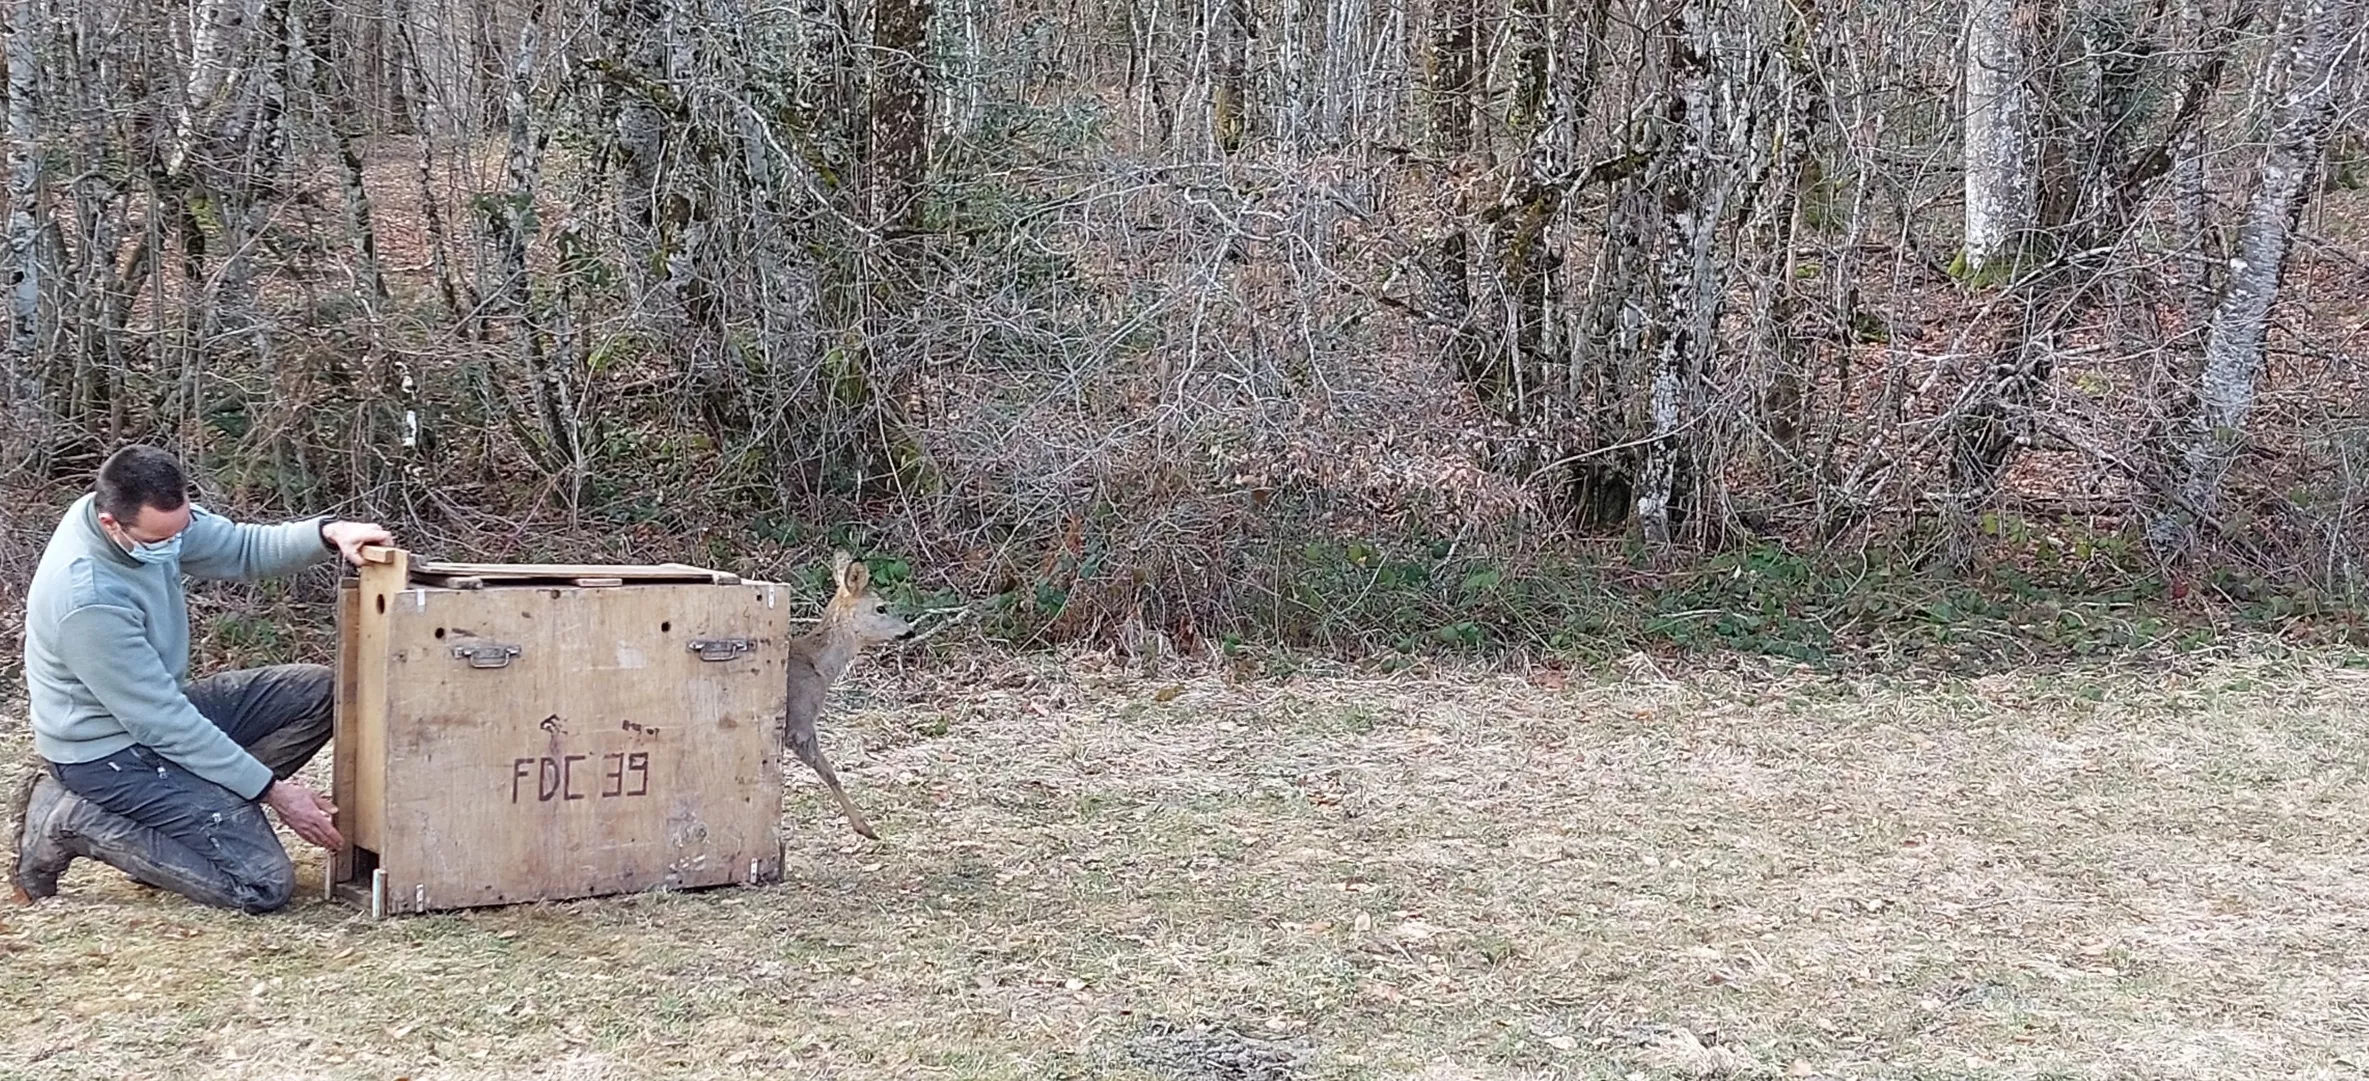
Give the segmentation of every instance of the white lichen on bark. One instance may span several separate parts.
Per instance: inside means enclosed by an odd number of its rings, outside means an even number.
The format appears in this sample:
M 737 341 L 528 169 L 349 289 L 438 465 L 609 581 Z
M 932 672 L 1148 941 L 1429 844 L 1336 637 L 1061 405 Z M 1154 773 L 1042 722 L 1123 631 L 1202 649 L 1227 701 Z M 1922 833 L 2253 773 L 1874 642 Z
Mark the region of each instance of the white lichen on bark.
M 2266 150 L 2258 183 L 2248 203 L 2222 293 L 2212 311 L 2196 392 L 2197 404 L 2179 449 L 2177 500 L 2149 523 L 2148 540 L 2160 551 L 2182 551 L 2193 541 L 2193 516 L 2211 517 L 2243 437 L 2261 372 L 2268 319 L 2277 298 L 2294 229 L 2334 120 L 2338 91 L 2349 63 L 2362 46 L 2365 0 L 2305 0 L 2283 12 L 2279 29 L 2280 50 L 2271 63 L 2289 76 L 2275 108 L 2275 132 Z
M 2036 219 L 2036 140 L 2031 129 L 2035 113 L 2022 35 L 2018 31 L 2014 0 L 1967 0 L 1963 164 L 1965 206 L 1963 254 L 1967 273 L 1980 272 L 2002 256 L 2011 257 Z

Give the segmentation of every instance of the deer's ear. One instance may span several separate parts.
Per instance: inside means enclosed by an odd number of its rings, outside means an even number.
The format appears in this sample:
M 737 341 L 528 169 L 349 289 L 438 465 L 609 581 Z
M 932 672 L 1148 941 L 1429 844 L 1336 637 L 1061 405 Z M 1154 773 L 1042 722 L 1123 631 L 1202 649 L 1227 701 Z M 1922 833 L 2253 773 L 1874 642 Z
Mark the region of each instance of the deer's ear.
M 850 595 L 862 594 L 867 588 L 869 583 L 868 564 L 852 561 L 841 574 L 841 588 Z
M 832 579 L 835 584 L 844 584 L 849 566 L 854 562 L 852 556 L 843 550 L 835 551 L 832 561 Z

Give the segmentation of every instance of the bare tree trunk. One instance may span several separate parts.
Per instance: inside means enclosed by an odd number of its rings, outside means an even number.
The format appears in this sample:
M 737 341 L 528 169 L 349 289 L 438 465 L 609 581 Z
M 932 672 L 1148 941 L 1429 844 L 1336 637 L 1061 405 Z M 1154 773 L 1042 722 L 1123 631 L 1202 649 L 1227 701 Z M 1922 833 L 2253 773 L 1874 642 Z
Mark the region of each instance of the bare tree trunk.
M 1490 221 L 1488 259 L 1472 273 L 1473 311 L 1469 319 L 1470 333 L 1477 339 L 1465 375 L 1520 434 L 1493 465 L 1525 476 L 1535 468 L 1536 431 L 1528 425 L 1540 404 L 1538 366 L 1555 348 L 1549 340 L 1549 279 L 1556 260 L 1548 232 L 1558 214 L 1565 184 L 1556 138 L 1561 133 L 1551 114 L 1558 104 L 1550 94 L 1552 36 L 1542 0 L 1517 0 L 1510 34 L 1514 46 L 1516 89 L 1505 136 L 1524 144 L 1508 163 L 1498 202 L 1480 215 Z
M 2212 298 L 2209 259 L 2207 252 L 2207 181 L 2205 165 L 2205 133 L 2200 129 L 2189 132 L 2178 145 L 2172 174 L 2177 265 L 2173 277 L 2182 306 L 2191 319 L 2200 323 L 2209 310 Z
M 526 255 L 538 229 L 535 202 L 540 190 L 541 151 L 544 137 L 537 134 L 534 112 L 535 71 L 542 45 L 543 4 L 538 0 L 523 25 L 506 80 L 507 142 L 506 167 L 508 187 L 497 218 L 500 261 L 499 294 L 512 324 L 513 342 L 529 380 L 548 443 L 546 467 L 568 479 L 567 498 L 572 511 L 583 491 L 585 459 L 572 385 L 546 347 L 545 332 L 534 301 Z
M 2369 6 L 2360 0 L 2300 0 L 2281 13 L 2278 55 L 2270 62 L 2289 76 L 2276 110 L 2276 127 L 2238 235 L 2227 283 L 2212 313 L 2197 390 L 2198 404 L 2182 447 L 2177 504 L 2163 509 L 2148 525 L 2149 544 L 2165 554 L 2184 554 L 2193 547 L 2196 516 L 2210 520 L 2246 429 L 2263 363 L 2263 348 L 2271 311 L 2278 294 L 2296 220 L 2307 199 L 2334 120 L 2339 87 L 2363 39 L 2363 19 Z
M 1586 344 L 1575 340 L 1560 317 L 1563 256 L 1556 229 L 1569 223 L 1572 195 L 1604 178 L 1581 162 L 1581 128 L 1595 105 L 1610 2 L 1581 0 L 1576 11 L 1560 10 L 1572 0 L 1516 0 L 1507 36 L 1513 58 L 1511 103 L 1504 120 L 1505 157 L 1496 200 L 1476 215 L 1489 224 L 1487 258 L 1475 261 L 1468 280 L 1472 294 L 1460 374 L 1510 431 L 1484 460 L 1490 467 L 1538 486 L 1558 507 L 1592 523 L 1627 520 L 1630 500 L 1624 494 L 1606 514 L 1596 515 L 1592 501 L 1573 501 L 1588 491 L 1589 477 L 1609 464 L 1594 455 L 1607 444 L 1627 438 L 1591 395 L 1572 392 L 1589 381 L 1548 374 L 1570 370 Z
M 378 250 L 372 203 L 365 184 L 364 163 L 358 149 L 359 136 L 369 122 L 356 95 L 350 91 L 335 64 L 333 44 L 337 30 L 329 5 L 315 2 L 302 24 L 307 71 L 318 109 L 324 114 L 341 170 L 346 225 L 356 264 L 354 272 L 361 297 L 374 307 L 389 296 Z
M 441 128 L 430 114 L 428 79 L 411 12 L 411 0 L 395 0 L 395 10 L 390 18 L 401 46 L 397 56 L 403 91 L 397 97 L 410 113 L 405 120 L 414 134 L 417 156 L 416 175 L 423 227 L 428 243 L 431 277 L 449 316 L 463 335 L 482 335 L 477 313 L 477 296 L 472 286 L 465 297 L 452 254 L 453 244 L 442 208 L 443 200 L 435 185 L 436 146 Z
M 210 325 L 206 338 L 243 337 L 266 372 L 276 374 L 271 338 L 259 311 L 254 278 L 262 234 L 276 209 L 271 198 L 285 159 L 284 119 L 290 56 L 290 0 L 262 0 L 257 54 L 235 61 L 249 85 L 242 90 L 244 119 L 238 166 L 208 187 L 218 207 L 225 240 L 224 261 L 207 308 Z
M 1216 0 L 1219 10 L 1210 16 L 1210 35 L 1213 41 L 1216 69 L 1212 84 L 1211 116 L 1212 140 L 1220 154 L 1230 156 L 1241 149 L 1249 128 L 1247 90 L 1245 78 L 1251 32 L 1251 17 L 1247 0 Z
M 1493 401 L 1502 388 L 1492 385 L 1487 344 L 1474 326 L 1471 245 L 1467 224 L 1470 215 L 1461 176 L 1474 149 L 1474 115 L 1478 93 L 1474 0 L 1438 0 L 1433 9 L 1431 112 L 1434 151 L 1445 164 L 1443 180 L 1450 188 L 1443 233 L 1434 253 L 1434 303 L 1441 318 L 1452 325 L 1448 359 L 1453 372 L 1485 401 Z
M 945 62 L 949 69 L 943 73 L 944 85 L 950 89 L 940 106 L 942 136 L 961 139 L 977 128 L 983 115 L 989 78 L 984 61 L 988 41 L 981 11 L 985 0 L 956 0 L 958 14 L 953 18 L 952 47 Z
M 1777 147 L 1755 204 L 1756 238 L 1764 265 L 1754 291 L 1754 338 L 1767 364 L 1765 389 L 1760 398 L 1763 427 L 1779 445 L 1796 451 L 1806 420 L 1803 412 L 1809 379 L 1810 347 L 1799 327 L 1806 304 L 1795 253 L 1812 140 L 1825 113 L 1819 72 L 1827 69 L 1831 45 L 1814 3 L 1789 2 L 1781 64 L 1771 66 L 1776 86 Z
M 461 284 L 460 271 L 452 260 L 452 231 L 445 223 L 442 193 L 436 191 L 436 142 L 440 128 L 426 107 L 426 74 L 422 70 L 409 27 L 403 31 L 404 106 L 412 110 L 410 126 L 419 158 L 419 223 L 429 239 L 429 273 L 436 281 L 436 291 L 461 333 L 483 338 L 479 317 L 479 301 L 474 284 Z
M 42 226 L 69 229 L 80 258 L 50 262 L 46 244 L 35 254 L 44 279 L 42 306 L 46 313 L 37 347 L 51 358 L 46 366 L 56 373 L 43 380 L 49 404 L 42 419 L 61 425 L 57 434 L 98 446 L 110 443 L 122 431 L 123 396 L 118 392 L 128 357 L 124 327 L 155 249 L 136 244 L 124 270 L 114 261 L 89 258 L 91 252 L 120 252 L 129 227 L 127 195 L 136 178 L 99 169 L 70 167 L 74 177 L 65 186 L 66 206 L 42 205 Z M 38 123 L 44 131 L 69 130 L 75 134 L 62 146 L 48 148 L 47 155 L 67 154 L 76 162 L 107 161 L 106 121 L 120 93 L 104 79 L 76 79 L 62 85 L 44 84 Z M 86 9 L 59 23 L 48 44 L 50 71 L 88 69 L 85 50 L 96 46 L 98 15 Z
M 872 200 L 872 221 L 891 234 L 911 233 L 921 225 L 922 194 L 926 183 L 929 119 L 925 59 L 933 10 L 932 0 L 878 0 L 874 15 L 874 78 L 868 112 L 870 127 L 870 166 L 866 184 Z
M 616 95 L 615 132 L 621 174 L 617 200 L 627 277 L 637 298 L 654 291 L 653 278 L 663 276 L 670 243 L 661 193 L 661 173 L 669 135 L 667 109 L 672 95 L 664 26 L 667 5 L 661 0 L 624 0 L 619 6 L 622 24 L 612 32 L 624 54 L 624 69 L 609 81 L 607 92 Z M 667 304 L 665 317 L 680 316 L 680 304 Z
M 1722 128 L 1715 111 L 1710 0 L 1682 0 L 1668 43 L 1668 89 L 1664 107 L 1664 157 L 1657 167 L 1662 231 L 1656 283 L 1658 316 L 1650 330 L 1653 351 L 1649 401 L 1651 437 L 1636 494 L 1636 518 L 1648 543 L 1664 547 L 1674 539 L 1673 526 L 1697 494 L 1696 433 L 1692 430 L 1698 386 L 1715 351 L 1722 285 L 1715 250 L 1719 223 L 1724 213 L 1724 186 L 1714 172 L 1713 156 Z
M 2202 125 L 2194 125 L 2177 142 L 2173 150 L 2172 175 L 2176 264 L 2173 279 L 2191 328 L 2204 320 L 2211 303 L 2211 280 L 2206 249 L 2207 211 L 2206 138 Z M 2179 22 L 2186 40 L 2205 40 L 2204 0 L 2179 0 Z
M 875 439 L 858 453 L 871 458 L 860 475 L 886 477 L 899 486 L 919 479 L 924 457 L 910 431 L 911 409 L 921 398 L 911 392 L 921 376 L 917 358 L 926 355 L 925 336 L 909 317 L 925 281 L 925 241 L 931 109 L 928 94 L 928 45 L 935 12 L 932 0 L 877 0 L 874 10 L 872 81 L 866 115 L 868 128 L 865 185 L 871 223 L 879 230 L 880 244 L 867 248 L 863 275 L 873 288 L 864 309 L 865 404 Z
M 856 80 L 860 75 L 856 59 L 858 52 L 850 25 L 852 17 L 842 0 L 799 0 L 800 23 L 803 34 L 798 62 L 801 78 L 798 105 L 807 123 L 834 143 L 846 141 L 847 126 L 860 104 Z
M 199 0 L 192 13 L 191 52 L 183 99 L 175 119 L 171 148 L 164 164 L 167 175 L 180 176 L 188 169 L 188 160 L 224 94 L 224 90 L 239 69 L 236 62 L 249 29 L 247 0 Z
M 49 37 L 43 0 L 9 0 L 7 16 L 7 92 L 9 204 L 7 234 L 7 260 L 9 325 L 0 388 L 7 395 L 11 433 L 22 439 L 42 407 L 42 382 L 39 376 L 40 316 L 44 280 L 39 233 L 43 215 L 45 182 L 41 141 L 40 44 Z
M 223 104 L 235 97 L 238 79 L 245 73 L 246 45 L 254 27 L 248 0 L 198 0 L 191 15 L 189 61 L 163 167 L 163 208 L 176 218 L 184 293 L 177 311 L 180 379 L 175 398 L 181 436 L 189 453 L 201 452 L 208 435 L 202 417 L 203 373 L 209 361 L 209 344 L 220 311 L 209 300 L 207 218 L 221 216 L 227 232 L 235 227 L 226 218 L 234 209 L 222 205 L 208 186 L 218 173 L 212 161 L 192 162 L 202 147 L 211 152 L 216 141 L 211 136 Z M 167 299 L 160 288 L 154 302 L 161 308 Z
M 2230 45 L 2253 11 L 2243 4 L 2187 51 L 2195 58 L 2176 97 L 2150 93 L 2149 57 L 2156 47 L 2139 33 L 2145 9 L 2131 0 L 2096 0 L 2068 11 L 2068 35 L 2042 14 L 2033 17 L 2048 39 L 2077 47 L 2077 54 L 2047 65 L 2047 77 L 2035 79 L 2054 103 L 2043 132 L 2049 148 L 2040 177 L 2040 206 L 2026 240 L 2016 246 L 2018 276 L 2007 304 L 2015 318 L 1989 346 L 1989 362 L 1950 416 L 1952 516 L 1961 526 L 1972 522 L 1965 514 L 1989 501 L 2032 436 L 2034 406 L 2044 398 L 2063 346 L 2102 302 L 2115 319 L 2126 349 L 2135 353 L 2154 347 L 2156 332 L 2134 325 L 2131 270 L 2116 260 L 2157 183 L 2170 173 L 2181 137 L 2192 132 L 2220 81 Z M 2166 103 L 2174 104 L 2153 145 L 2132 152 L 2132 135 L 2150 125 L 2153 113 Z
M 1966 8 L 1964 166 L 1965 210 L 1964 270 L 1970 275 L 1982 273 L 2001 257 L 2015 257 L 2037 215 L 2038 145 L 2026 42 L 2018 27 L 2018 0 L 1968 0 Z

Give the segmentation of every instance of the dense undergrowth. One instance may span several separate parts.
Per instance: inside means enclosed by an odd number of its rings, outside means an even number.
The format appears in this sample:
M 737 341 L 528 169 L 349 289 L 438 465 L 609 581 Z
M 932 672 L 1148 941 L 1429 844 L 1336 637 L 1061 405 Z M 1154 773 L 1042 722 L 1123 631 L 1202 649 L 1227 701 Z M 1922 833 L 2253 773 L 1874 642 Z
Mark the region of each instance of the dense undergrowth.
M 2223 571 L 2167 580 L 2124 537 L 1991 515 L 1978 554 L 1959 560 L 1801 554 L 1772 543 L 1708 555 L 1681 569 L 1657 569 L 1641 549 L 1616 542 L 1564 542 L 1554 554 L 1497 552 L 1444 538 L 1277 541 L 1239 554 L 1230 601 L 1221 606 L 1168 605 L 1183 621 L 1155 627 L 1111 619 L 1112 583 L 1135 579 L 1129 567 L 1110 575 L 1086 543 L 1084 560 L 1057 550 L 991 588 L 966 588 L 926 561 L 853 527 L 726 534 L 712 529 L 655 546 L 636 543 L 631 532 L 550 530 L 502 558 L 639 561 L 687 558 L 796 586 L 811 606 L 828 596 L 827 552 L 845 546 L 866 558 L 883 593 L 929 632 L 922 655 L 1107 646 L 1146 664 L 1220 664 L 1248 675 L 1282 675 L 1319 656 L 1393 670 L 1437 660 L 1596 669 L 1641 653 L 1677 664 L 1757 656 L 1829 671 L 1924 669 L 1976 672 L 2019 666 L 2168 659 L 2245 635 L 2297 647 L 2369 648 L 2369 608 L 2360 597 Z M 254 584 L 197 583 L 192 591 L 199 663 L 207 667 L 324 659 L 333 642 L 327 602 L 334 571 L 321 568 L 287 580 Z M 13 531 L 13 561 L 25 574 L 47 526 Z M 0 667 L 17 680 L 17 609 L 0 626 L 9 643 Z M 1125 594 L 1160 610 L 1162 600 L 1151 591 Z M 1194 612 L 1220 612 L 1224 622 L 1197 623 Z M 470 558 L 482 553 L 444 550 L 438 558 Z

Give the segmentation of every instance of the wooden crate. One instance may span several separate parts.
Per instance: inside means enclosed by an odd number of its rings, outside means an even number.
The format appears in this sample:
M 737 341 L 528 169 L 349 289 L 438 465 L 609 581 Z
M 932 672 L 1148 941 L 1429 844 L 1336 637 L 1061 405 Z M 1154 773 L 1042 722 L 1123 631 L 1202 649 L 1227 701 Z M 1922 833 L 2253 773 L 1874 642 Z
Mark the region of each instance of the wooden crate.
M 416 562 L 399 549 L 369 549 L 361 575 L 341 590 L 332 796 L 345 846 L 331 859 L 326 891 L 382 915 L 673 888 L 778 882 L 788 593 L 779 586 L 688 566 L 479 565 Z

